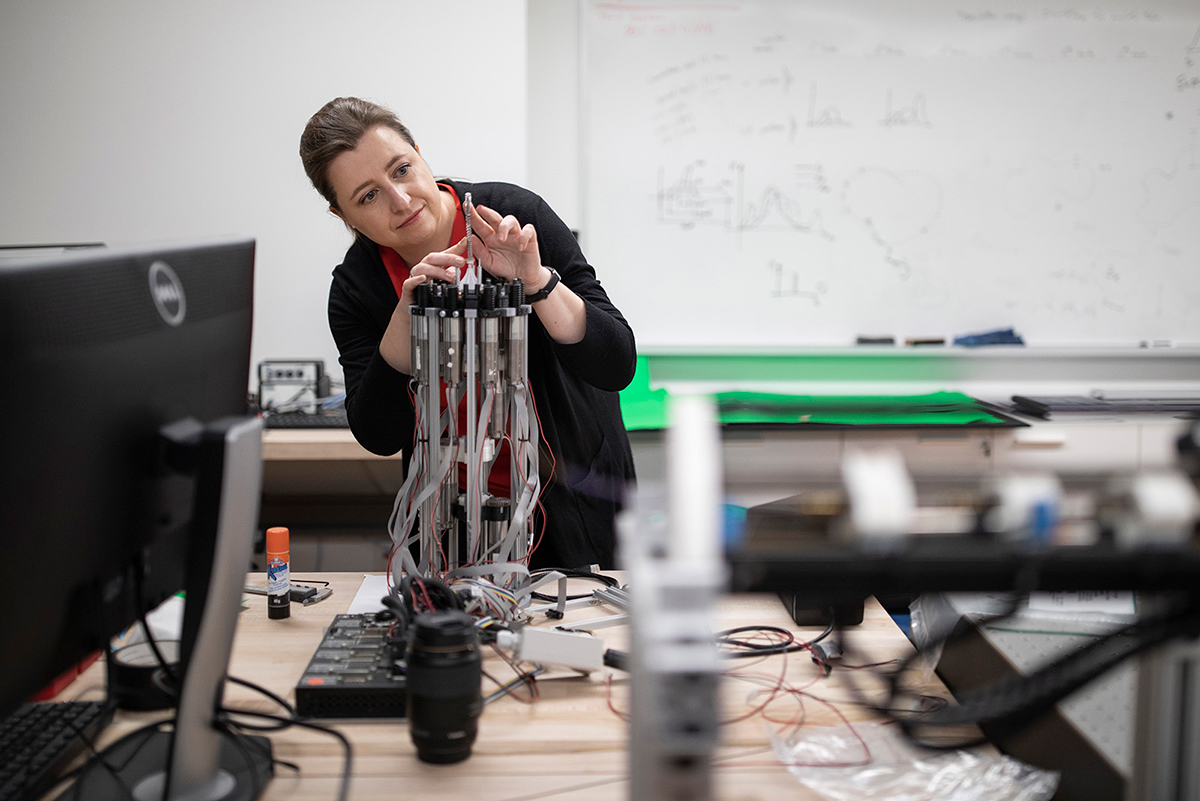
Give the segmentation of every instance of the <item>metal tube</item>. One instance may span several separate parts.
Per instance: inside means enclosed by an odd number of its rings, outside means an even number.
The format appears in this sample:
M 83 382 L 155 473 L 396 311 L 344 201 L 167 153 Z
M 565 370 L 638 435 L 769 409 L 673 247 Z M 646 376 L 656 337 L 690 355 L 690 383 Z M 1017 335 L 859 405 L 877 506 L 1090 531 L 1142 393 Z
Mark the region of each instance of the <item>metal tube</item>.
M 500 348 L 500 318 L 493 316 L 480 319 L 480 381 L 483 386 L 493 391 L 497 397 L 493 400 L 488 428 L 488 436 L 499 439 L 504 433 L 503 377 Z
M 432 310 L 427 319 L 427 331 L 428 341 L 425 348 L 426 368 L 426 380 L 420 388 L 424 395 L 418 399 L 422 406 L 425 426 L 424 457 L 427 482 L 432 479 L 442 461 L 441 386 L 441 372 L 439 368 L 439 346 L 442 321 Z M 435 543 L 439 517 L 437 496 L 433 495 L 422 503 L 419 518 L 419 545 L 423 561 L 436 552 Z
M 467 521 L 467 550 L 473 556 L 477 551 L 479 528 L 478 499 L 480 492 L 480 470 L 481 460 L 476 440 L 479 396 L 478 389 L 478 367 L 477 320 L 473 317 L 468 317 L 465 322 L 464 344 L 466 351 L 466 373 L 465 377 L 467 404 L 466 425 L 466 499 Z

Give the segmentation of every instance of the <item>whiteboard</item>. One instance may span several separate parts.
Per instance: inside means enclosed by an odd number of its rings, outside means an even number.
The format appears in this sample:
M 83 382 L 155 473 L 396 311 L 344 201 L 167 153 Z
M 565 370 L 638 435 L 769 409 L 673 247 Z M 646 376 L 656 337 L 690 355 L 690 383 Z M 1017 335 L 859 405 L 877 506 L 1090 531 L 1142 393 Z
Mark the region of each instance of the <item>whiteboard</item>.
M 1151 339 L 1200 344 L 1200 3 L 1190 0 L 1071 3 L 859 0 L 643 3 L 584 0 L 582 10 L 583 244 L 611 295 L 632 323 L 642 349 L 846 345 L 860 335 L 951 336 L 1012 326 L 1032 345 L 1123 345 Z

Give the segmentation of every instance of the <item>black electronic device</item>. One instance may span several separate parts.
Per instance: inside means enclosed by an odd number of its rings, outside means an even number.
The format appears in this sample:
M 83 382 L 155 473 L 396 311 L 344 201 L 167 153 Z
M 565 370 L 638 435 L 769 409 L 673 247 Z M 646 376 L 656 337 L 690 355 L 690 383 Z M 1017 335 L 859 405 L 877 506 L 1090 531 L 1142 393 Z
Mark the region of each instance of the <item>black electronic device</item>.
M 259 737 L 234 739 L 214 727 L 257 516 L 261 469 L 261 420 L 246 416 L 253 301 L 254 241 L 85 251 L 0 263 L 0 365 L 20 383 L 19 412 L 0 419 L 0 506 L 5 552 L 0 577 L 10 603 L 0 604 L 0 713 L 8 713 L 57 675 L 102 647 L 146 611 L 183 587 L 186 593 L 176 717 L 172 731 L 155 732 L 107 755 L 120 771 L 91 766 L 68 791 L 71 798 L 160 797 L 254 798 L 271 775 L 269 740 Z
M 112 719 L 113 705 L 105 701 L 71 701 L 67 702 L 44 702 L 24 704 L 0 721 L 0 801 L 32 801 L 40 797 L 58 781 L 58 777 Z
M 296 708 L 299 716 L 316 718 L 402 718 L 406 716 L 407 684 L 404 668 L 404 642 L 394 642 L 390 634 L 396 623 L 393 619 L 369 613 L 336 615 L 296 686 Z
M 258 407 L 264 411 L 285 412 L 298 411 L 311 414 L 319 413 L 330 395 L 331 379 L 324 371 L 324 361 L 317 359 L 292 359 L 288 360 L 270 360 L 261 362 L 258 367 Z
M 864 600 L 854 600 L 830 604 L 823 604 L 795 593 L 779 592 L 779 597 L 784 607 L 793 621 L 799 626 L 808 627 L 826 626 L 832 623 L 838 626 L 849 626 L 862 624 L 864 614 Z
M 317 413 L 311 413 L 299 411 L 264 413 L 264 427 L 270 429 L 344 429 L 350 427 L 344 407 L 330 410 L 323 410 Z

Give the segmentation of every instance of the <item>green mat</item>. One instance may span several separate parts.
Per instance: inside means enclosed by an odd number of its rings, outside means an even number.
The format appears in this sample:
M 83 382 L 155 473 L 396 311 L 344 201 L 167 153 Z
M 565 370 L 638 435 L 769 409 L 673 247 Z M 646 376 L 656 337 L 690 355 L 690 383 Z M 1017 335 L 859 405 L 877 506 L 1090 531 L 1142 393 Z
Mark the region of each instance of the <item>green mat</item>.
M 663 429 L 668 426 L 667 406 L 669 394 L 665 389 L 651 390 L 650 385 L 649 359 L 645 357 L 638 357 L 635 375 L 628 387 L 620 393 L 620 404 L 626 430 Z
M 938 392 L 915 395 L 883 396 L 794 395 L 748 392 L 724 392 L 715 394 L 721 424 L 785 424 L 891 426 L 936 425 L 953 426 L 976 425 L 1009 425 L 1013 422 L 993 413 L 969 395 L 953 392 Z M 620 394 L 621 408 L 627 430 L 667 428 L 669 391 L 662 389 L 651 390 L 648 358 L 640 357 L 633 382 Z

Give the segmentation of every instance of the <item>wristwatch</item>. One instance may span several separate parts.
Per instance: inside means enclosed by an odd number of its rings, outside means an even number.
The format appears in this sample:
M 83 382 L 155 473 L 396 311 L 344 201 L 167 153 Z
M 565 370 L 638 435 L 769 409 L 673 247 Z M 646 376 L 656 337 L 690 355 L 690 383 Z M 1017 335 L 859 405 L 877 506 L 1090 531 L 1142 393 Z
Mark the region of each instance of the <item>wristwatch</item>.
M 556 287 L 560 280 L 560 276 L 558 272 L 551 267 L 547 267 L 551 274 L 549 281 L 545 284 L 541 290 L 526 296 L 526 302 L 531 304 L 546 299 L 554 288 Z

